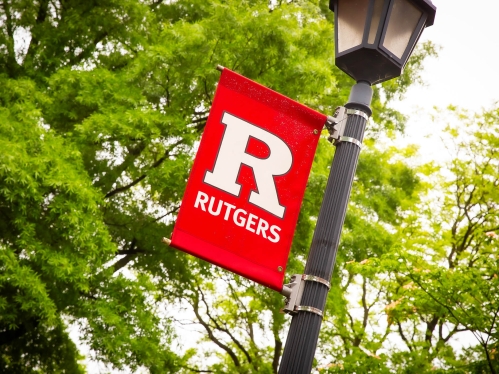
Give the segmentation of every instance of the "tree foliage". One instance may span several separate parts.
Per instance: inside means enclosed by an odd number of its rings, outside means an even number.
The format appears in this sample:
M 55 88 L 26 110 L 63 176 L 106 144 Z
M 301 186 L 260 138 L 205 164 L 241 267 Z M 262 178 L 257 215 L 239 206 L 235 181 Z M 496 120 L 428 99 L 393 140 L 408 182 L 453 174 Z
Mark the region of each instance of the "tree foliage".
M 451 159 L 439 168 L 429 165 L 398 174 L 408 176 L 415 171 L 417 179 L 409 178 L 397 179 L 401 188 L 399 198 L 393 199 L 385 192 L 382 200 L 383 214 L 388 206 L 396 207 L 390 201 L 401 202 L 394 213 L 398 220 L 388 220 L 381 228 L 375 224 L 393 215 L 380 214 L 377 201 L 371 197 L 369 203 L 360 206 L 365 216 L 367 204 L 375 207 L 376 212 L 370 214 L 365 222 L 354 220 L 356 193 L 354 194 L 343 242 L 343 254 L 347 254 L 347 261 L 340 263 L 339 284 L 344 291 L 329 301 L 340 305 L 339 311 L 333 310 L 329 322 L 331 329 L 323 331 L 323 340 L 330 343 L 325 352 L 335 363 L 325 368 L 324 372 L 385 372 L 408 373 L 424 372 L 455 373 L 498 373 L 497 336 L 499 306 L 497 302 L 497 258 L 499 254 L 498 196 L 499 170 L 497 109 L 473 115 L 455 109 L 445 114 L 452 119 L 447 129 L 446 142 Z M 396 157 L 390 155 L 388 164 L 395 166 Z M 380 175 L 390 176 L 384 164 Z M 363 166 L 359 164 L 359 183 L 363 174 Z M 375 175 L 370 180 L 370 188 L 374 187 L 371 183 L 379 178 Z M 362 198 L 368 197 L 368 193 L 361 191 Z M 389 182 L 384 181 L 381 185 L 386 187 Z

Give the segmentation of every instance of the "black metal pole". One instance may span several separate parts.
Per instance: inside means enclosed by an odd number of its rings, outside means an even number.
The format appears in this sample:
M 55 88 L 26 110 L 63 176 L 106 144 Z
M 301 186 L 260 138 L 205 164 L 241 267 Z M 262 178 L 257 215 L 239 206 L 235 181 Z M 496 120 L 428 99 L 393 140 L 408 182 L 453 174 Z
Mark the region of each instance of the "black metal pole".
M 368 83 L 360 82 L 353 86 L 346 108 L 350 109 L 343 135 L 343 140 L 338 143 L 332 165 L 305 269 L 305 274 L 315 276 L 330 281 L 332 275 L 343 224 L 355 172 L 361 147 L 355 141 L 362 142 L 367 119 L 371 114 L 370 104 L 372 97 L 372 89 Z M 322 320 L 320 315 L 306 311 L 301 311 L 293 316 L 278 374 L 310 374 Z M 329 288 L 320 282 L 305 282 L 303 293 L 300 304 L 304 306 L 309 306 L 324 311 L 325 304 Z

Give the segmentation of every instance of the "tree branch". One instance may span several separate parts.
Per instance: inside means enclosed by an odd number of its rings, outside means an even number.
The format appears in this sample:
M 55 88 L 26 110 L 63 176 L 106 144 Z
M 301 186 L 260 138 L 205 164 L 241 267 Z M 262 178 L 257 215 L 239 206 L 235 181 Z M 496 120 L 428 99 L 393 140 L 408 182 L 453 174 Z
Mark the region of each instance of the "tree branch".
M 181 366 L 184 368 L 191 371 L 191 372 L 200 373 L 214 373 L 214 371 L 210 370 L 202 370 L 196 369 L 186 366 Z
M 405 342 L 409 350 L 412 352 L 413 350 L 412 346 L 407 338 L 404 333 L 400 322 L 398 320 L 397 322 L 399 334 L 404 342 Z
M 194 296 L 192 306 L 194 312 L 199 322 L 205 329 L 208 334 L 209 339 L 226 352 L 230 357 L 234 363 L 235 367 L 240 367 L 241 365 L 237 356 L 232 350 L 232 349 L 223 343 L 214 335 L 213 331 L 207 322 L 204 321 L 199 312 L 199 298 L 196 296 Z
M 435 314 L 431 321 L 427 322 L 426 325 L 425 338 L 425 342 L 426 342 L 431 346 L 432 339 L 433 333 L 438 323 L 439 319 Z
M 236 345 L 243 353 L 246 357 L 249 363 L 252 363 L 252 358 L 244 347 L 239 341 L 239 340 L 234 337 L 230 330 L 225 327 L 222 327 L 215 318 L 213 318 L 209 312 L 208 305 L 206 301 L 203 293 L 199 286 L 198 287 L 198 291 L 201 295 L 202 300 L 206 308 L 206 313 L 211 321 L 212 321 L 217 329 L 227 334 Z
M 113 266 L 114 270 L 113 273 L 115 273 L 125 266 L 137 256 L 137 253 L 135 253 L 136 241 L 135 237 L 131 242 L 129 249 L 125 251 L 120 251 L 122 252 L 126 252 L 126 255 L 115 263 Z
M 176 206 L 171 210 L 164 214 L 156 218 L 155 218 L 153 222 L 156 222 L 167 216 L 176 212 L 180 209 L 180 206 Z
M 150 6 L 151 10 L 152 9 L 156 8 L 163 3 L 163 0 L 158 0 L 155 2 L 153 1 Z
M 147 177 L 147 172 L 142 175 L 130 183 L 124 186 L 119 187 L 109 192 L 105 195 L 105 199 L 113 196 L 121 192 L 123 192 L 129 189 L 137 184 Z M 151 165 L 149 169 L 153 169 L 159 167 L 170 155 L 171 150 L 175 147 L 182 143 L 182 140 L 179 140 L 179 141 L 173 144 L 172 147 L 166 150 L 165 151 L 164 155 Z
M 34 52 L 39 43 L 39 39 L 37 33 L 32 33 L 30 43 L 25 57 L 25 61 L 32 61 L 35 52 Z M 40 4 L 37 15 L 36 21 L 36 25 L 42 24 L 45 20 L 47 15 L 49 0 L 40 0 Z
M 362 290 L 362 296 L 363 316 L 363 323 L 362 325 L 364 329 L 366 328 L 368 320 L 368 316 L 370 308 L 367 305 L 366 296 L 367 292 L 367 288 L 366 279 L 367 278 L 363 277 Z
M 279 360 L 281 355 L 282 347 L 282 343 L 277 334 L 274 334 L 274 338 L 275 346 L 272 364 L 272 369 L 274 374 L 278 372 L 278 368 Z
M 109 35 L 109 31 L 103 31 L 96 35 L 96 36 L 89 47 L 88 47 L 80 53 L 70 58 L 69 63 L 70 66 L 75 65 L 81 63 L 84 59 L 89 57 L 94 50 L 98 43 L 102 41 L 103 39 Z
M 106 173 L 106 175 L 101 178 L 93 184 L 97 187 L 102 188 L 102 190 L 105 190 L 113 186 L 112 185 L 117 179 L 128 167 L 134 163 L 136 159 L 140 156 L 145 148 L 145 143 L 139 142 L 136 146 L 132 147 L 131 146 L 127 146 L 128 153 L 124 159 L 123 162 L 113 169 Z
M 124 186 L 119 187 L 109 192 L 105 195 L 105 198 L 108 198 L 113 196 L 121 192 L 123 192 L 129 189 L 134 186 L 147 177 L 147 174 L 143 174 L 138 178 L 130 183 Z
M 7 59 L 7 63 L 8 73 L 10 77 L 15 77 L 19 69 L 19 65 L 16 60 L 14 44 L 14 28 L 10 6 L 9 1 L 5 0 L 1 3 L 4 10 L 6 18 L 6 27 L 8 38 L 6 41 L 6 45 L 8 53 Z

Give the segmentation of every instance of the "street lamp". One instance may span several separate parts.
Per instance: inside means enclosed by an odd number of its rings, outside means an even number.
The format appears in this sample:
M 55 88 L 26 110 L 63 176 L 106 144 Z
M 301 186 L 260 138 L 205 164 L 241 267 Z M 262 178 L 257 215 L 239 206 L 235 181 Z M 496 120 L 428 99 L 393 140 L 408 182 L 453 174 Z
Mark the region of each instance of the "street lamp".
M 436 10 L 435 6 L 429 0 L 330 0 L 330 7 L 335 13 L 335 39 L 336 65 L 342 70 L 357 81 L 364 81 L 375 84 L 400 76 L 404 67 L 416 44 L 424 28 L 433 25 Z
M 288 298 L 284 310 L 293 315 L 278 374 L 310 374 L 316 348 L 325 305 L 349 198 L 367 121 L 371 113 L 372 85 L 400 76 L 424 28 L 433 25 L 436 9 L 430 0 L 330 0 L 330 7 L 335 13 L 335 23 L 336 65 L 358 82 L 352 88 L 348 102 L 337 110 L 334 117 L 328 117 L 328 129 L 331 135 L 330 139 L 337 146 L 305 269 L 305 274 L 294 275 L 290 284 L 283 286 L 282 293 Z

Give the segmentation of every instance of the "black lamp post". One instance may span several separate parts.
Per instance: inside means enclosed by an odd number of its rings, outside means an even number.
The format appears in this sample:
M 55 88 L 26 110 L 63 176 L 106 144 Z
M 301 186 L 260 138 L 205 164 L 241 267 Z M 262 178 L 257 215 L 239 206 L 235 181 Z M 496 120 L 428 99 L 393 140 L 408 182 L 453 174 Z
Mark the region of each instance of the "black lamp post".
M 337 146 L 305 269 L 305 274 L 292 277 L 293 282 L 283 287 L 282 293 L 288 297 L 285 310 L 293 315 L 278 374 L 310 374 L 316 348 L 325 305 L 349 198 L 367 121 L 371 113 L 372 85 L 399 76 L 412 52 L 424 28 L 433 25 L 436 9 L 430 0 L 330 0 L 330 8 L 335 14 L 336 65 L 358 82 L 352 88 L 348 103 L 337 109 L 335 116 L 328 119 L 331 139 Z

